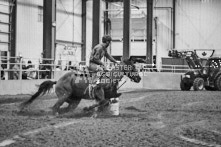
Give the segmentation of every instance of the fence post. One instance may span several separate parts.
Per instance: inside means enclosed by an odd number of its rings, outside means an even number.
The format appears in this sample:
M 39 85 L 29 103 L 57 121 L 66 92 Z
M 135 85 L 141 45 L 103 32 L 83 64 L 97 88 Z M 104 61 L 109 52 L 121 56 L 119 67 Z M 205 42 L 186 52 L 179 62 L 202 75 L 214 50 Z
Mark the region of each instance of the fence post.
M 142 84 L 142 88 L 144 88 L 144 68 L 142 67 L 143 68 L 142 71 L 142 77 L 143 75 L 142 80 L 143 78 L 142 82 L 143 80 Z
M 52 72 L 53 73 L 51 77 L 51 79 L 54 79 L 56 70 L 55 59 L 54 57 L 53 64 L 54 64 Z
M 22 62 L 20 58 L 19 66 L 20 64 L 19 71 L 19 80 L 22 80 Z
M 1 49 L 0 52 L 0 82 L 1 80 L 1 68 L 2 70 L 1 63 Z
M 10 76 L 10 69 L 11 64 L 10 61 L 11 61 L 10 58 L 11 60 L 9 53 L 9 51 L 7 51 L 7 69 L 8 71 L 9 70 L 8 72 L 7 70 L 7 74 L 5 72 L 5 80 L 8 80 Z
M 37 70 L 37 79 L 40 79 L 40 76 L 39 78 L 40 74 L 40 65 L 41 67 L 40 58 L 39 60 L 39 64 Z

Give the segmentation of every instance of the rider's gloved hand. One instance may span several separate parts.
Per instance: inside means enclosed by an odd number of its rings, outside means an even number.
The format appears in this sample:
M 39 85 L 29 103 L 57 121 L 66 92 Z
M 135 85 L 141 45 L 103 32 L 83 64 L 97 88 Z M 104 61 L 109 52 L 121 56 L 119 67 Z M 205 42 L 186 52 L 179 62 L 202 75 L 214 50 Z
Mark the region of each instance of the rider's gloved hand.
M 120 64 L 120 61 L 116 61 L 116 64 Z
M 104 69 L 103 68 L 104 72 L 108 72 L 109 70 L 105 68 Z
M 103 71 L 107 72 L 109 70 L 104 66 L 102 66 L 103 70 Z

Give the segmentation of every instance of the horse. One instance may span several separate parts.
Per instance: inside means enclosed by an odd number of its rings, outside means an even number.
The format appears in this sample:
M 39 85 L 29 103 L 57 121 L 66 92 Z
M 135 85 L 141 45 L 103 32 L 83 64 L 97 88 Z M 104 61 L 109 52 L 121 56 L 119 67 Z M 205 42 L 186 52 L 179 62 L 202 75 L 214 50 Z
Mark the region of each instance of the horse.
M 58 81 L 54 81 L 48 80 L 41 83 L 38 90 L 35 94 L 31 96 L 31 98 L 24 102 L 20 106 L 20 111 L 22 111 L 25 107 L 29 105 L 37 98 L 41 95 L 42 96 L 48 92 L 52 89 L 55 83 L 55 92 L 58 98 L 57 102 L 53 105 L 52 110 L 54 115 L 58 115 L 60 107 L 64 102 L 68 102 L 67 112 L 71 109 L 74 110 L 78 105 L 82 99 L 92 100 L 90 99 L 97 100 L 97 103 L 89 107 L 87 107 L 83 110 L 91 110 L 95 108 L 95 107 L 99 107 L 104 106 L 108 104 L 110 100 L 110 98 L 119 97 L 122 93 L 117 93 L 119 82 L 125 74 L 132 82 L 139 83 L 141 79 L 139 73 L 134 64 L 137 62 L 141 63 L 146 61 L 140 59 L 132 58 L 123 60 L 111 70 L 108 72 L 103 72 L 100 80 L 101 82 L 94 89 L 91 95 L 89 85 L 92 81 L 94 75 L 90 73 L 81 71 L 71 71 L 63 75 Z

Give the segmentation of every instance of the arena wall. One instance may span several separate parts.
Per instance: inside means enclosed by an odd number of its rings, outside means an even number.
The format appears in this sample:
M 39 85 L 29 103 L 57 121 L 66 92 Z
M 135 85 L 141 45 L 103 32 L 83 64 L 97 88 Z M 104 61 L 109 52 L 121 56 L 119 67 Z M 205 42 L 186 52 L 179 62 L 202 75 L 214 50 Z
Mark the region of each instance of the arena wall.
M 32 94 L 37 91 L 38 85 L 40 85 L 40 83 L 42 83 L 45 79 L 43 80 L 1 80 L 0 85 L 0 90 L 1 88 L 0 95 L 9 95 L 26 94 Z
M 123 79 L 120 84 L 121 84 L 125 81 L 128 81 L 119 89 L 122 91 L 142 88 L 154 90 L 162 89 L 171 90 L 179 90 L 180 76 L 181 74 L 176 73 L 170 74 L 172 73 L 164 73 L 156 72 L 154 73 L 151 72 L 147 73 L 142 73 L 142 79 L 140 83 L 136 83 L 132 82 L 127 78 L 123 78 Z M 1 92 L 0 90 L 0 95 L 8 95 L 27 94 L 32 94 L 37 91 L 38 86 L 44 81 L 49 79 L 42 79 L 40 80 L 3 80 L 0 82 L 0 86 Z M 55 75 L 53 80 L 58 80 L 65 72 L 61 71 L 57 71 Z

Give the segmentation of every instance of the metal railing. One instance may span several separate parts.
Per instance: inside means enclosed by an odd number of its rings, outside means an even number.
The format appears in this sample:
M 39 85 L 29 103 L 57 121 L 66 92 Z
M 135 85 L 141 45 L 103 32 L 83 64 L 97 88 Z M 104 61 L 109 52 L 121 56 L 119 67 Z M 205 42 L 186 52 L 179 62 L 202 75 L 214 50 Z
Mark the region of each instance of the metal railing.
M 26 64 L 30 67 L 28 69 L 26 65 L 22 61 L 29 58 L 13 57 L 11 57 L 9 58 L 5 56 L 0 56 L 0 70 L 1 76 L 0 80 L 4 80 L 3 79 L 7 80 L 11 80 L 16 79 L 16 80 L 25 79 L 37 79 L 41 78 L 40 74 L 42 73 L 40 72 L 48 72 L 52 73 L 52 71 L 54 64 L 54 60 L 52 59 L 41 59 L 45 61 L 52 62 L 50 63 L 45 64 L 39 63 L 34 62 L 36 63 Z M 26 75 L 31 72 L 35 72 L 36 76 L 31 78 L 31 77 L 24 78 L 24 76 L 22 75 L 26 74 Z M 42 69 L 39 67 L 44 67 L 42 66 L 47 66 L 51 68 L 49 69 Z M 30 60 L 40 60 L 38 59 L 29 59 Z M 50 74 L 49 77 L 53 76 L 53 74 Z M 4 76 L 2 75 L 3 73 L 4 75 Z
M 186 65 L 168 65 L 164 64 L 159 66 L 159 67 L 154 66 L 156 65 L 148 64 L 142 64 L 137 67 L 140 71 L 145 72 L 163 72 L 178 73 L 184 73 L 190 70 L 188 66 Z
M 33 68 L 23 68 L 24 64 L 21 58 L 16 57 L 12 57 L 8 58 L 4 56 L 0 56 L 0 71 L 1 75 L 3 70 L 5 76 L 1 76 L 0 80 L 11 80 L 15 79 L 19 80 L 26 79 L 53 79 L 55 74 L 55 72 L 67 70 L 83 70 L 86 66 L 86 62 L 84 61 L 77 62 L 75 61 L 76 64 L 72 65 L 66 64 L 68 65 L 59 65 L 54 63 L 56 63 L 54 59 L 41 59 L 43 61 L 48 63 L 42 63 L 36 62 L 31 64 L 35 67 Z M 136 66 L 139 72 L 159 72 L 180 73 L 184 73 L 190 70 L 188 66 L 186 65 L 161 65 L 160 67 L 156 67 L 151 64 L 137 64 Z M 27 60 L 36 61 L 36 60 L 40 61 L 40 59 L 23 58 L 23 59 Z M 17 60 L 21 60 L 19 62 L 15 63 L 10 63 L 11 59 Z M 30 77 L 27 75 L 31 73 L 31 72 L 35 73 L 35 77 Z M 108 62 L 105 64 L 112 68 L 113 64 L 113 63 Z M 59 60 L 59 61 L 67 63 L 72 60 Z M 3 69 L 1 65 L 5 65 L 8 67 L 4 69 Z M 27 76 L 27 78 L 24 78 L 25 73 Z M 17 74 L 17 78 L 15 78 L 15 74 Z M 45 74 L 47 75 L 42 75 Z

